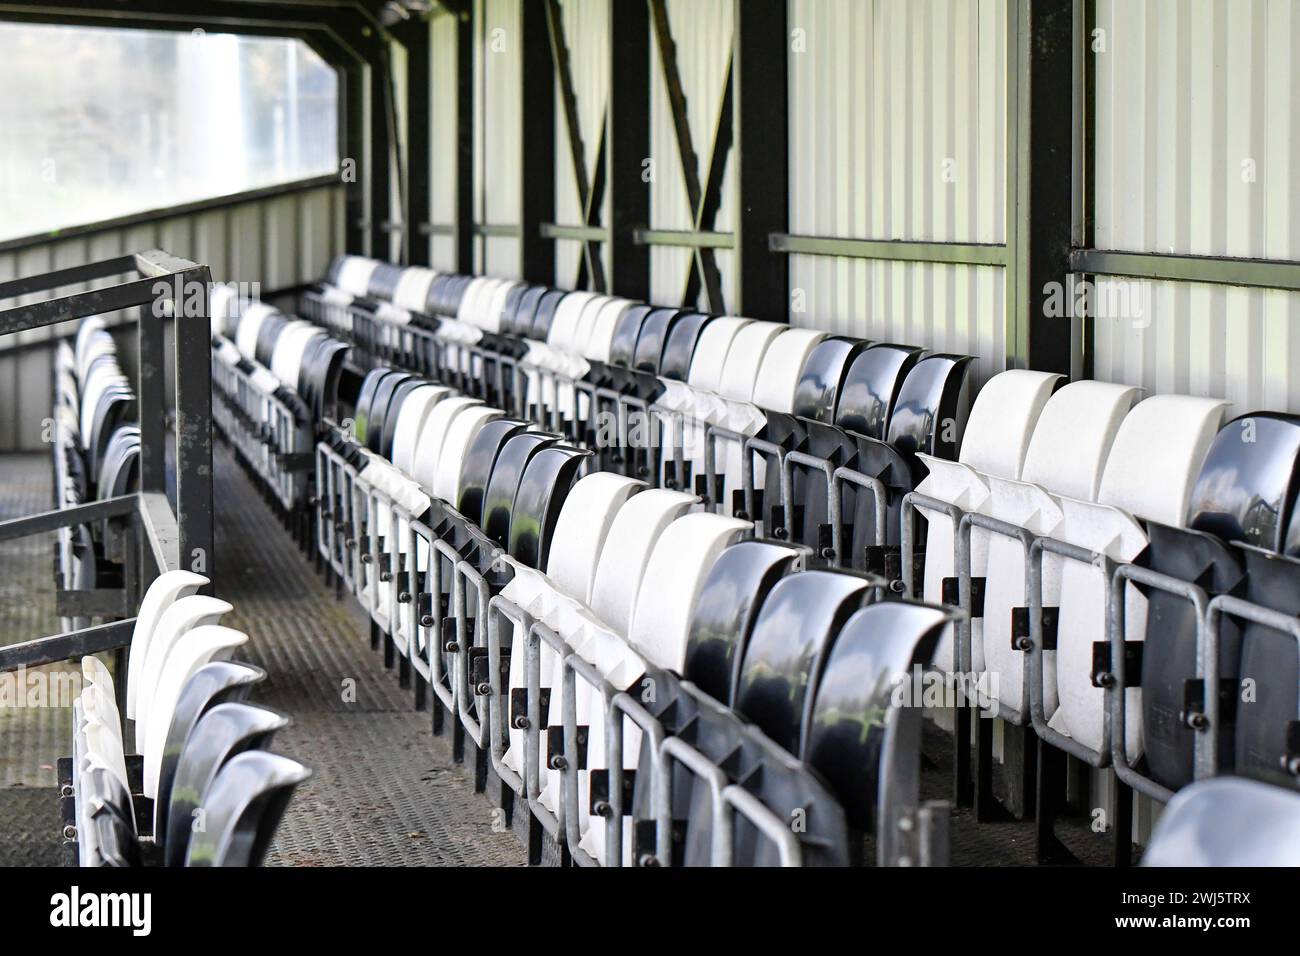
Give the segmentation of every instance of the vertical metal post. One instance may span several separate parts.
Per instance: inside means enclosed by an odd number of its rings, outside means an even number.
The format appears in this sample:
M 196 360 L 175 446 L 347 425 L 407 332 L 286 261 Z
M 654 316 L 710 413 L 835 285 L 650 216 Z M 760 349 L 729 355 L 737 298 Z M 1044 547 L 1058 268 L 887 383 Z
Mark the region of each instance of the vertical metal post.
M 429 266 L 431 259 L 431 241 L 428 229 L 431 216 L 431 139 L 430 131 L 431 65 L 431 25 L 422 18 L 416 17 L 407 26 L 403 36 L 406 48 L 407 106 L 407 201 L 406 220 L 407 260 L 410 265 Z
M 733 77 L 734 89 L 734 160 L 736 211 L 734 252 L 736 283 L 732 312 L 770 320 L 787 321 L 789 314 L 789 259 L 769 249 L 769 235 L 788 232 L 789 176 L 789 100 L 787 58 L 787 0 L 735 0 Z
M 364 254 L 368 252 L 368 236 L 364 228 L 366 199 L 363 185 L 365 181 L 362 171 L 366 138 L 365 127 L 364 73 L 360 67 L 353 66 L 340 73 L 341 90 L 344 101 L 344 133 L 345 153 L 341 173 L 345 195 L 345 246 L 347 253 Z
M 1009 365 L 1070 374 L 1073 367 L 1073 319 L 1046 315 L 1046 297 L 1054 287 L 1062 298 L 1068 294 L 1069 262 L 1075 209 L 1072 176 L 1074 165 L 1074 0 L 1011 0 L 1008 6 L 1008 95 L 1015 110 L 1008 113 L 1008 199 L 1008 321 Z
M 394 131 L 389 128 L 391 86 L 389 77 L 390 61 L 386 45 L 379 43 L 369 58 L 369 112 L 370 146 L 369 163 L 371 255 L 385 261 L 391 259 L 391 232 L 392 222 L 391 193 L 391 145 Z
M 174 314 L 178 314 L 183 303 L 172 299 L 170 294 L 156 299 L 153 304 L 140 306 L 137 327 L 137 399 L 141 446 L 140 488 L 146 492 L 162 492 L 166 489 L 165 380 L 165 356 L 163 304 L 171 301 Z
M 555 74 L 547 21 L 545 0 L 520 0 L 521 28 L 519 42 L 521 58 L 521 126 L 519 168 L 520 181 L 519 264 L 520 278 L 535 283 L 553 284 L 555 280 L 555 242 L 542 236 L 542 224 L 555 221 Z
M 474 22 L 471 2 L 464 2 L 454 14 L 456 18 L 456 53 L 455 190 L 454 227 L 455 271 L 462 274 L 474 272 L 474 67 L 473 60 Z
M 643 179 L 645 161 L 650 157 L 650 67 L 649 16 L 645 5 L 637 0 L 611 0 L 609 12 L 609 52 L 610 60 L 607 114 L 607 180 L 610 199 L 608 257 L 609 264 L 608 283 L 609 293 L 645 302 L 650 296 L 650 247 L 635 243 L 634 230 L 650 224 L 650 184 Z
M 209 301 L 210 272 L 205 265 L 185 275 L 198 286 L 192 291 L 187 290 L 185 311 L 178 308 L 174 326 L 176 413 L 176 503 L 180 542 L 180 561 L 183 568 L 201 570 L 209 579 L 215 581 L 211 415 L 211 367 Z

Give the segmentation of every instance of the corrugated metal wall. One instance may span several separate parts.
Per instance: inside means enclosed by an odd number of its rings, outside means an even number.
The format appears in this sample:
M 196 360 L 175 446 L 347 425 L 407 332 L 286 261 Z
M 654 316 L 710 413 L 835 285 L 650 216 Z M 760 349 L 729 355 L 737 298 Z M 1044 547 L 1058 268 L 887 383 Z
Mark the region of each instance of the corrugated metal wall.
M 1300 260 L 1300 4 L 1289 0 L 1098 0 L 1096 70 L 1096 246 L 1120 250 Z M 1099 283 L 1098 298 L 1110 304 L 1109 314 L 1096 319 L 1096 377 L 1144 385 L 1152 390 L 1220 396 L 1234 401 L 1238 414 L 1259 407 L 1300 411 L 1300 294 L 1183 283 L 1114 280 Z
M 1000 243 L 1005 241 L 1006 181 L 1006 0 L 790 0 L 790 231 L 795 234 L 894 240 Z M 1005 286 L 1002 268 L 938 265 L 795 256 L 791 257 L 792 323 L 800 325 L 981 356 L 981 378 L 1004 368 Z
M 342 186 L 325 185 L 112 230 L 31 245 L 18 251 L 0 252 L 0 282 L 158 247 L 210 266 L 214 280 L 258 283 L 267 292 L 320 278 L 331 258 L 344 248 L 344 219 Z M 23 332 L 0 340 L 0 451 L 44 449 L 41 439 L 42 422 L 49 414 L 51 395 L 50 375 L 52 359 L 50 339 L 73 332 L 72 324 Z M 82 287 L 69 287 L 66 292 L 79 291 Z
M 706 181 L 733 40 L 733 0 L 667 0 L 666 4 L 692 138 L 701 166 L 698 174 L 702 184 Z M 652 30 L 651 55 L 651 156 L 654 166 L 651 188 L 651 228 L 668 230 L 694 230 L 695 221 L 684 182 L 666 82 L 661 67 L 661 50 Z M 655 303 L 679 305 L 686 285 L 693 250 L 676 247 L 657 247 L 651 250 L 651 296 Z M 729 161 L 722 183 L 722 199 L 715 225 L 716 230 L 724 233 L 734 228 L 733 178 Z M 734 299 L 734 272 L 730 250 L 716 251 L 724 298 L 728 303 Z
M 475 166 L 476 223 L 517 227 L 521 216 L 520 165 L 527 160 L 521 157 L 521 108 L 522 58 L 519 41 L 522 35 L 519 0 L 475 0 Z M 475 272 L 506 277 L 519 275 L 520 251 L 517 237 L 483 237 L 476 243 Z
M 602 131 L 605 122 L 609 83 L 609 0 L 563 0 L 561 7 L 563 28 L 570 59 L 570 72 L 577 102 L 578 123 L 582 139 L 589 182 L 594 181 Z M 556 81 L 556 223 L 583 226 L 585 211 L 579 198 L 558 77 Z M 578 273 L 583 244 L 570 240 L 560 240 L 556 246 L 556 285 L 572 287 Z M 607 189 L 603 198 L 600 222 L 609 222 L 609 195 Z M 607 249 L 602 245 L 602 254 L 607 265 Z
M 431 22 L 431 71 L 432 75 L 430 157 L 431 177 L 432 223 L 451 224 L 455 222 L 456 156 L 457 23 L 453 15 L 436 16 Z M 433 235 L 431 249 L 431 264 L 435 269 L 449 271 L 456 267 L 454 237 L 447 235 Z

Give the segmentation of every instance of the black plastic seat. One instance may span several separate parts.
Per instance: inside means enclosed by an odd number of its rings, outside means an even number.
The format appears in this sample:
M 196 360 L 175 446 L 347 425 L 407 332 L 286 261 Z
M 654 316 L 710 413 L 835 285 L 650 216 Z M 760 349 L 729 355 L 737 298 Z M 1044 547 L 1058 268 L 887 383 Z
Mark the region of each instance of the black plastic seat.
M 288 758 L 262 751 L 249 751 L 236 755 L 224 765 L 209 788 L 202 805 L 206 826 L 193 834 L 185 862 L 187 866 L 246 867 L 259 865 L 264 857 L 295 788 L 310 777 L 310 771 L 301 764 Z
M 813 570 L 787 576 L 778 581 L 761 607 L 741 663 L 739 680 L 733 706 L 789 752 L 798 756 L 811 713 L 813 697 L 826 656 L 844 622 L 872 596 L 868 581 L 853 575 Z
M 367 297 L 385 302 L 391 302 L 404 272 L 404 267 L 380 261 L 372 272 L 367 287 Z
M 538 303 L 531 326 L 527 334 L 530 338 L 543 342 L 547 340 L 551 325 L 554 320 L 556 311 L 567 293 L 559 290 L 545 292 Z
M 886 601 L 870 605 L 848 618 L 829 652 L 812 703 L 803 758 L 823 775 L 843 806 L 849 823 L 859 830 L 875 833 L 881 862 L 898 862 L 898 841 L 907 839 L 899 824 L 906 814 L 916 829 L 913 812 L 919 803 L 922 709 L 920 701 L 895 699 L 898 687 L 912 680 L 917 668 L 926 667 L 952 617 L 946 610 L 909 602 Z M 880 819 L 881 810 L 893 818 Z
M 842 429 L 880 441 L 886 441 L 891 416 L 904 382 L 924 352 L 921 348 L 881 343 L 866 348 L 853 359 L 842 382 L 833 422 Z
M 947 355 L 928 355 L 915 364 L 904 381 L 890 417 L 887 442 L 909 461 L 918 482 L 925 476 L 925 470 L 914 456 L 919 452 L 946 459 L 955 459 L 959 451 L 969 398 L 968 372 L 974 360 L 970 356 Z
M 505 418 L 491 420 L 483 425 L 471 443 L 462 463 L 460 483 L 461 493 L 455 508 L 466 518 L 476 524 L 482 525 L 485 497 L 494 467 L 501 452 L 511 439 L 528 431 L 531 425 L 521 420 Z
M 410 376 L 398 383 L 392 392 L 383 417 L 382 428 L 376 451 L 383 457 L 391 460 L 398 419 L 403 403 L 410 394 L 416 390 L 430 384 L 427 380 L 414 376 Z M 374 421 L 374 427 L 379 428 L 378 423 Z
M 759 541 L 746 541 L 735 544 L 723 551 L 708 573 L 695 606 L 688 637 L 683 676 L 720 702 L 731 704 L 734 690 L 740 679 L 740 668 L 755 621 L 766 599 L 779 580 L 798 568 L 800 552 L 785 546 Z
M 258 328 L 254 357 L 257 362 L 268 369 L 271 367 L 276 343 L 281 333 L 291 320 L 286 316 L 278 312 L 267 315 Z
M 218 703 L 206 711 L 193 726 L 174 769 L 174 788 L 170 791 L 165 818 L 164 866 L 183 866 L 190 845 L 195 813 L 204 803 L 217 775 L 230 759 L 239 754 L 268 746 L 275 733 L 288 724 L 288 717 L 269 709 L 238 702 Z
M 384 377 L 377 386 L 369 411 L 367 431 L 363 442 L 369 450 L 380 453 L 393 397 L 399 386 L 412 380 L 414 376 L 405 372 L 396 372 Z
M 515 497 L 526 469 L 532 457 L 542 450 L 561 441 L 561 436 L 539 431 L 527 431 L 508 438 L 498 453 L 484 494 L 481 526 L 487 537 L 502 547 L 508 547 Z
M 80 836 L 79 841 L 88 854 L 83 853 L 82 866 L 121 868 L 140 866 L 141 852 L 134 821 L 131 817 L 131 797 L 115 774 L 101 767 L 88 767 L 78 776 L 79 798 L 83 805 L 83 819 L 93 832 Z
M 668 308 L 658 308 L 648 313 L 642 322 L 630 366 L 636 371 L 654 375 L 659 374 L 662 356 L 672 330 L 679 319 L 683 314 L 680 310 Z
M 679 314 L 669 333 L 661 355 L 658 374 L 664 378 L 682 381 L 687 381 L 696 346 L 704 329 L 714 316 L 705 314 L 684 312 Z
M 405 373 L 386 367 L 379 367 L 368 372 L 362 381 L 359 393 L 355 401 L 354 424 L 354 435 L 360 444 L 368 446 L 373 405 L 380 386 L 388 378 L 394 376 L 405 376 Z
M 564 503 L 586 460 L 592 457 L 592 452 L 559 444 L 549 444 L 531 456 L 520 480 L 512 508 L 508 539 L 508 552 L 526 566 L 541 569 L 546 567 L 552 537 Z
M 1297 720 L 1300 654 L 1293 636 L 1259 624 L 1241 622 L 1240 687 L 1252 686 L 1255 699 L 1243 703 L 1240 691 L 1236 694 L 1235 772 L 1295 783 L 1300 747 L 1300 724 Z M 1238 544 L 1246 568 L 1243 596 L 1247 601 L 1289 616 L 1300 616 L 1300 561 L 1247 545 Z
M 655 699 L 646 705 L 670 736 L 677 736 L 725 771 L 728 783 L 742 787 L 783 823 L 798 818 L 803 826 L 795 829 L 803 866 L 846 866 L 850 859 L 848 833 L 843 810 L 819 774 L 772 742 L 756 727 L 745 723 L 734 711 L 698 692 L 688 693 L 672 673 L 651 669 L 646 675 L 656 689 Z M 709 866 L 715 828 L 710 787 L 675 760 L 672 771 L 673 864 L 689 866 Z M 780 863 L 778 848 L 738 813 L 733 815 L 732 864 L 739 867 L 774 866 Z M 652 777 L 647 738 L 643 737 L 633 800 L 639 856 L 652 851 L 654 831 L 648 781 Z
M 264 680 L 266 675 L 262 669 L 246 663 L 229 661 L 214 661 L 205 665 L 193 674 L 182 689 L 172 716 L 161 760 L 155 807 L 155 833 L 167 837 L 171 831 L 166 822 L 165 812 L 171 807 L 176 769 L 192 730 L 206 712 L 220 703 L 245 701 L 255 685 Z M 188 829 L 190 822 L 187 814 L 183 826 Z
M 1143 733 L 1148 771 L 1150 778 L 1173 791 L 1192 782 L 1196 732 L 1183 721 L 1186 683 L 1197 678 L 1196 611 L 1188 601 L 1162 590 L 1136 585 L 1148 602 L 1141 672 Z M 1235 591 L 1242 584 L 1243 566 L 1240 553 L 1227 547 L 1220 539 L 1202 532 L 1151 522 L 1147 523 L 1148 545 L 1133 561 L 1137 565 L 1201 587 L 1210 597 Z M 1223 685 L 1236 685 L 1240 656 L 1240 630 L 1233 619 L 1225 617 L 1221 634 L 1219 670 Z M 1233 743 L 1229 734 L 1220 738 L 1220 766 L 1231 766 Z
M 619 368 L 630 369 L 634 367 L 637 345 L 643 325 L 649 315 L 656 310 L 650 305 L 633 305 L 624 310 L 617 323 L 611 342 L 608 364 Z
M 1216 434 L 1192 491 L 1187 526 L 1216 535 L 1226 541 L 1239 541 L 1273 551 L 1282 551 L 1300 480 L 1300 417 L 1258 412 L 1231 421 Z

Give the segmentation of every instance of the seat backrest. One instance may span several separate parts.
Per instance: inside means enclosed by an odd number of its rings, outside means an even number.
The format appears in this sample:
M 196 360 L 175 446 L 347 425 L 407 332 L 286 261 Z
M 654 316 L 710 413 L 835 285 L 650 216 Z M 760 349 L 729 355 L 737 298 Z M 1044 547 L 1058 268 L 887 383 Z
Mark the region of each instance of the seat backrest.
M 200 588 L 209 583 L 208 579 L 191 571 L 164 571 L 151 582 L 135 615 L 135 626 L 131 634 L 131 650 L 126 662 L 126 716 L 135 719 L 136 696 L 139 692 L 139 681 L 144 674 L 144 666 L 155 629 L 165 610 L 183 598 L 198 593 Z
M 438 402 L 428 413 L 417 443 L 411 476 L 425 488 L 432 490 L 437 477 L 443 444 L 456 418 L 465 411 L 484 405 L 480 400 L 462 396 L 450 396 Z
M 211 661 L 228 659 L 235 648 L 248 642 L 248 634 L 218 625 L 205 625 L 193 629 L 179 641 L 168 656 L 157 686 L 143 747 L 143 789 L 147 797 L 156 798 L 167 737 L 172 725 L 175 710 L 183 690 L 190 679 L 198 670 Z
M 742 541 L 726 548 L 712 565 L 703 584 L 691 618 L 682 675 L 721 703 L 730 703 L 740 675 L 740 666 L 758 613 L 771 590 L 785 576 L 803 568 L 801 551 L 782 545 L 759 541 Z
M 1140 396 L 1140 389 L 1096 381 L 1087 380 L 1065 384 L 1049 398 L 1038 418 L 1026 453 L 1020 477 L 1024 481 L 1039 485 L 1050 492 L 1088 501 L 1096 500 L 1103 471 L 1116 435 L 1124 419 Z
M 529 461 L 521 479 L 513 502 L 508 544 L 509 555 L 529 567 L 541 568 L 546 566 L 554 530 L 564 503 L 583 466 L 592 456 L 591 452 L 565 445 L 553 444 L 538 451 Z
M 639 591 L 643 583 L 654 585 L 644 580 L 644 571 L 658 538 L 669 525 L 699 502 L 698 497 L 665 489 L 649 489 L 632 496 L 617 513 L 601 552 L 592 589 L 591 606 L 597 617 L 621 636 L 629 633 Z
M 457 510 L 470 521 L 481 525 L 485 495 L 496 462 L 501 451 L 510 439 L 527 431 L 530 427 L 529 423 L 516 419 L 498 417 L 484 423 L 473 438 L 464 457 L 459 478 L 459 495 L 454 504 Z
M 1217 535 L 1227 541 L 1238 541 L 1275 551 L 1283 551 L 1300 481 L 1300 417 L 1271 413 L 1253 413 L 1228 423 L 1215 435 L 1192 490 L 1187 519 L 1188 527 Z
M 733 706 L 788 752 L 797 755 L 825 657 L 844 622 L 872 596 L 868 582 L 860 577 L 828 571 L 812 570 L 786 576 L 777 582 L 760 609 L 741 664 L 740 677 Z
M 782 414 L 791 414 L 794 406 L 795 391 L 800 379 L 805 364 L 815 348 L 826 338 L 826 333 L 808 329 L 788 329 L 776 338 L 765 352 L 750 400 L 761 408 Z
M 818 343 L 806 358 L 795 390 L 792 408 L 793 415 L 830 425 L 834 422 L 837 407 L 847 373 L 855 360 L 870 344 L 864 341 L 840 336 L 832 336 Z
M 680 310 L 669 308 L 657 308 L 648 314 L 642 324 L 633 356 L 632 366 L 634 370 L 658 375 L 662 356 L 672 329 L 683 314 Z
M 595 472 L 579 480 L 572 488 L 558 518 L 546 567 L 546 573 L 560 591 L 575 600 L 585 603 L 589 602 L 600 555 L 617 513 L 631 496 L 646 488 L 645 482 L 608 472 Z
M 1028 448 L 1040 415 L 1063 377 L 1057 374 L 1015 369 L 1000 373 L 985 383 L 970 412 L 958 460 L 984 474 L 1016 480 L 1020 478 Z
M 484 495 L 482 527 L 487 536 L 503 547 L 508 545 L 515 496 L 528 463 L 535 454 L 560 440 L 559 436 L 537 431 L 525 431 L 507 440 L 497 457 Z
M 634 305 L 633 301 L 619 298 L 611 298 L 600 305 L 590 320 L 589 327 L 585 322 L 579 333 L 578 340 L 583 356 L 589 360 L 604 363 L 609 361 L 611 344 L 623 314 Z
M 466 410 L 455 418 L 448 430 L 440 452 L 434 484 L 432 489 L 435 496 L 454 507 L 460 498 L 462 470 L 470 448 L 481 429 L 490 422 L 502 418 L 504 413 L 500 410 L 486 406 L 474 406 Z
M 1226 403 L 1220 400 L 1180 395 L 1157 395 L 1138 403 L 1125 418 L 1113 442 L 1097 495 L 1097 502 L 1125 510 L 1139 517 L 1181 527 L 1188 514 L 1192 490 L 1221 422 Z
M 692 357 L 687 380 L 690 385 L 703 391 L 721 393 L 723 371 L 733 343 L 740 331 L 751 323 L 748 319 L 726 316 L 716 318 L 709 322 L 701 332 Z
M 233 609 L 229 603 L 205 595 L 193 594 L 175 599 L 161 611 L 151 637 L 145 647 L 138 674 L 132 681 L 136 684 L 134 716 L 136 723 L 137 747 L 146 739 L 142 732 L 147 727 L 148 719 L 159 677 L 174 644 L 186 633 L 196 627 L 217 623 L 222 616 Z M 132 692 L 128 683 L 128 702 Z
M 392 297 L 393 304 L 413 312 L 424 313 L 427 309 L 428 298 L 431 286 L 438 273 L 425 267 L 411 266 L 403 270 Z
M 925 605 L 894 601 L 875 603 L 855 613 L 842 627 L 817 685 L 802 757 L 824 776 L 843 805 L 849 824 L 877 835 L 877 862 L 881 865 L 900 865 L 906 856 L 913 866 L 921 862 L 908 842 L 916 827 L 905 830 L 900 821 L 913 818 L 920 802 L 922 703 L 905 692 L 931 659 L 944 631 L 951 627 L 953 618 L 946 610 Z
M 288 718 L 273 710 L 240 702 L 227 702 L 213 705 L 193 725 L 174 766 L 174 784 L 165 796 L 169 800 L 156 815 L 155 833 L 163 835 L 164 866 L 183 866 L 195 825 L 195 816 L 222 767 L 233 757 L 241 753 L 268 746 L 274 734 L 288 724 Z
M 789 330 L 788 326 L 777 323 L 752 321 L 748 323 L 735 334 L 731 341 L 719 382 L 718 394 L 732 401 L 749 402 L 753 399 L 755 388 L 764 359 L 769 348 L 776 338 Z
M 185 866 L 243 867 L 260 865 L 295 788 L 310 777 L 310 771 L 300 763 L 279 755 L 256 750 L 239 754 L 227 761 L 209 787 L 201 808 L 205 815 L 205 827 L 193 834 L 185 859 Z
M 639 592 L 628 636 L 631 644 L 650 663 L 680 673 L 684 665 L 691 620 L 707 577 L 714 563 L 726 548 L 739 542 L 745 534 L 752 533 L 753 525 L 749 522 L 708 512 L 701 512 L 680 517 L 666 528 L 656 541 L 644 574 L 650 585 Z
M 663 349 L 659 369 L 660 377 L 681 381 L 686 381 L 691 369 L 696 348 L 704 331 L 712 320 L 713 316 L 697 313 L 682 313 L 672 327 Z
M 956 458 L 965 425 L 964 415 L 970 387 L 968 375 L 973 359 L 967 356 L 945 355 L 929 355 L 917 362 L 906 375 L 890 415 L 886 441 L 909 459 L 919 452 L 950 460 Z
M 425 383 L 407 395 L 397 416 L 391 449 L 391 459 L 396 466 L 409 475 L 413 473 L 420 437 L 429 413 L 438 402 L 453 395 L 450 388 Z
M 1300 793 L 1257 781 L 1233 777 L 1220 777 L 1195 783 L 1175 794 L 1161 815 L 1142 858 L 1142 866 L 1163 867 L 1300 867 Z
M 254 686 L 265 679 L 266 672 L 250 664 L 225 660 L 214 660 L 200 667 L 184 685 L 176 703 L 161 760 L 157 798 L 154 804 L 155 833 L 160 839 L 168 835 L 168 831 L 162 824 L 172 800 L 176 767 L 193 727 L 210 708 L 224 702 L 237 702 L 247 699 Z
M 891 415 L 905 379 L 924 351 L 916 347 L 887 344 L 875 344 L 865 349 L 853 359 L 844 376 L 836 408 L 835 424 L 842 429 L 882 441 L 886 438 Z

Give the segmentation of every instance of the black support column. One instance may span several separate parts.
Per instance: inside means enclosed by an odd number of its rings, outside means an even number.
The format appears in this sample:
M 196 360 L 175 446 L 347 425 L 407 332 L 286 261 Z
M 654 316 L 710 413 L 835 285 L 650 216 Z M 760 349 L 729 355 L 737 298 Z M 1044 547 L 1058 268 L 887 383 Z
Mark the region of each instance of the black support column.
M 425 266 L 430 265 L 431 171 L 431 148 L 430 119 L 431 97 L 431 25 L 422 18 L 416 18 L 406 25 L 402 38 L 406 46 L 407 112 L 407 196 L 406 225 L 408 241 L 408 261 L 410 265 Z
M 370 143 L 368 181 L 370 194 L 369 225 L 371 248 L 370 255 L 385 261 L 390 260 L 391 209 L 391 147 L 393 131 L 389 128 L 391 84 L 389 76 L 390 62 L 387 49 L 382 45 L 376 45 L 369 57 L 369 111 Z
M 366 134 L 364 86 L 364 70 L 358 66 L 341 71 L 340 77 L 344 116 L 342 167 L 340 173 L 344 187 L 345 205 L 345 250 L 352 254 L 364 254 L 367 250 L 367 236 L 365 230 L 366 180 L 364 162 Z
M 551 285 L 555 282 L 555 242 L 542 236 L 542 224 L 555 221 L 555 72 L 548 28 L 545 0 L 521 0 L 521 25 L 520 50 L 522 58 L 521 95 L 520 218 L 519 226 L 520 276 L 527 281 Z
M 650 184 L 643 179 L 644 163 L 650 156 L 650 35 L 647 7 L 642 0 L 610 0 L 609 56 L 610 60 L 607 118 L 607 181 L 610 195 L 608 292 L 636 300 L 650 299 L 650 246 L 635 243 L 635 230 L 648 226 L 650 218 Z
M 1019 88 L 1016 100 L 1015 222 L 1009 222 L 1009 308 L 1014 309 L 1015 329 L 1016 364 L 1038 370 L 1070 374 L 1077 340 L 1069 317 L 1048 317 L 1045 298 L 1054 287 L 1067 295 L 1074 210 L 1072 175 L 1074 164 L 1074 0 L 1013 0 L 1020 28 L 1017 43 Z
M 762 319 L 787 321 L 789 313 L 789 266 L 787 258 L 770 250 L 769 235 L 788 232 L 789 174 L 789 101 L 787 55 L 789 37 L 786 0 L 735 0 L 733 81 L 734 85 L 734 194 L 737 200 L 734 259 L 736 282 L 731 312 Z

